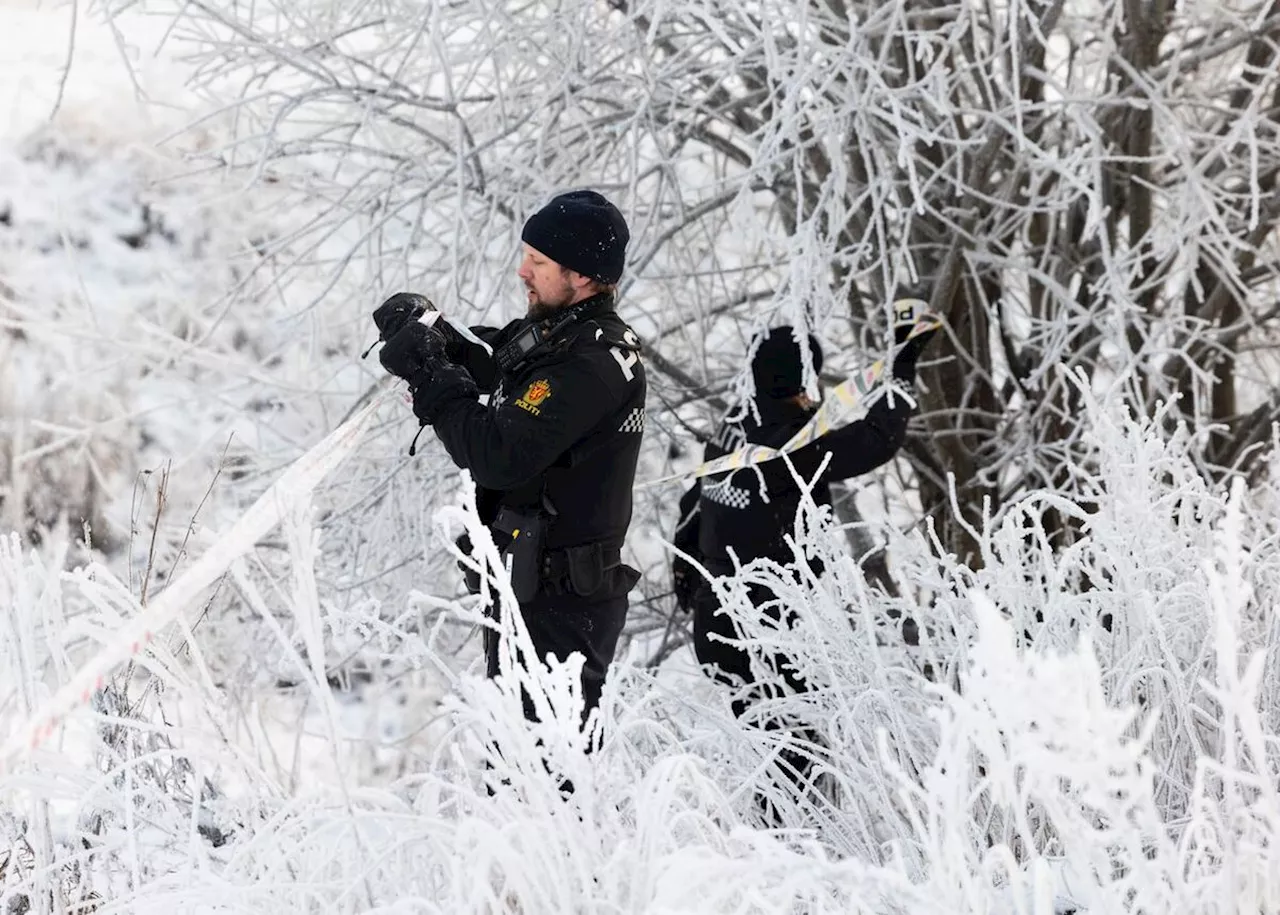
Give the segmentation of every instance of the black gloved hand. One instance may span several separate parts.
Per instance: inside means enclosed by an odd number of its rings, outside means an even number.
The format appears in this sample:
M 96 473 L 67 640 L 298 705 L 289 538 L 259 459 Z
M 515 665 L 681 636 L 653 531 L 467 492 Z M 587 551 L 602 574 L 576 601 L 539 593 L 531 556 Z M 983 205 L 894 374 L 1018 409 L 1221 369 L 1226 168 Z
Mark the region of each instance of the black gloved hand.
M 926 305 L 919 299 L 902 299 L 894 302 L 894 340 L 896 352 L 893 361 L 892 370 L 894 378 L 900 381 L 909 383 L 914 381 L 917 361 L 937 332 L 937 326 L 910 337 L 911 332 L 921 318 L 937 318 L 933 314 L 925 311 Z M 921 307 L 917 315 L 917 306 Z
M 481 590 L 481 574 L 460 558 L 456 564 L 462 573 L 465 589 L 471 594 L 478 594 Z M 464 533 L 455 539 L 455 543 L 460 552 L 468 556 L 474 551 L 468 534 Z
M 672 570 L 673 590 L 675 595 L 677 608 L 686 613 L 693 612 L 694 598 L 702 578 L 693 565 L 679 556 L 675 556 L 672 560 Z
M 380 338 L 383 342 L 388 342 L 408 323 L 415 322 L 428 311 L 436 310 L 432 302 L 425 297 L 414 293 L 400 292 L 386 299 L 372 314 L 373 320 L 379 332 Z
M 423 425 L 434 425 L 446 406 L 458 400 L 475 401 L 479 394 L 478 386 L 464 367 L 442 360 L 430 367 L 428 372 L 417 376 L 418 383 L 411 382 L 413 394 L 413 411 Z
M 411 387 L 416 387 L 440 365 L 447 364 L 445 337 L 434 328 L 413 320 L 403 325 L 389 340 L 379 354 L 379 359 L 384 368 L 390 373 L 409 382 Z
M 901 347 L 896 354 L 893 361 L 893 375 L 898 381 L 911 382 L 915 379 L 917 361 L 922 353 L 937 333 L 937 328 L 926 331 L 912 338 Z

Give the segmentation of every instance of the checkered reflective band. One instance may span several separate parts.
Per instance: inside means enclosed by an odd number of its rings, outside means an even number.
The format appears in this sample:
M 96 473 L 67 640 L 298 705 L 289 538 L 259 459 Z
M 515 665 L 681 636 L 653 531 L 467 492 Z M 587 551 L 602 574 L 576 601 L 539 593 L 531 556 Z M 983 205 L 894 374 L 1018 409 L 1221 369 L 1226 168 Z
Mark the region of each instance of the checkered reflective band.
M 645 409 L 642 407 L 637 407 L 630 412 L 623 422 L 618 430 L 621 433 L 639 433 L 643 432 L 645 425 Z
M 716 483 L 704 481 L 702 488 L 702 495 L 707 499 L 730 508 L 742 510 L 748 508 L 752 499 L 752 494 L 750 490 L 732 485 L 732 474 L 724 480 Z

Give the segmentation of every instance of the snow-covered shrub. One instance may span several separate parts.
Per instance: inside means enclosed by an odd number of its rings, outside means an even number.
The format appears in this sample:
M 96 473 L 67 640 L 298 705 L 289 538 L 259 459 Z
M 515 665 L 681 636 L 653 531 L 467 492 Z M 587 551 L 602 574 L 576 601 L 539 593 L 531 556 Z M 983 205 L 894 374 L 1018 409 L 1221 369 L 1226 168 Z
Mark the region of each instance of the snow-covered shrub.
M 871 593 L 859 570 L 822 531 L 797 537 L 796 552 L 823 559 L 826 577 L 796 576 L 767 562 L 751 563 L 720 585 L 722 599 L 763 653 L 785 652 L 814 691 L 769 702 L 771 715 L 812 724 L 824 738 L 819 757 L 834 772 L 841 799 L 821 818 L 801 799 L 775 796 L 775 803 L 791 803 L 786 822 L 815 824 L 824 842 L 864 860 L 900 860 L 946 911 L 983 911 L 993 882 L 1009 887 L 1015 899 L 1035 873 L 1058 874 L 1066 861 L 1077 900 L 1092 910 L 1235 911 L 1237 902 L 1265 911 L 1280 904 L 1274 853 L 1280 761 L 1275 581 L 1280 559 L 1274 547 L 1274 520 L 1258 510 L 1243 482 L 1230 491 L 1207 483 L 1191 458 L 1183 427 L 1163 433 L 1164 416 L 1138 420 L 1091 405 L 1087 417 L 1094 460 L 1078 468 L 1070 491 L 1031 493 L 974 535 L 983 550 L 977 570 L 957 562 L 920 534 L 890 536 L 889 549 L 901 599 Z M 748 583 L 765 588 L 797 613 L 790 629 L 760 622 L 744 599 Z M 1039 519 L 1047 506 L 1079 516 L 1082 535 L 1066 547 L 1049 542 Z M 889 624 L 898 613 L 915 619 L 923 636 L 919 652 L 900 643 Z
M 1273 607 L 1277 562 L 1271 523 L 1243 483 L 1228 491 L 1204 484 L 1182 446 L 1182 431 L 1094 408 L 1089 415 L 1098 462 L 1079 469 L 1079 494 L 1036 494 L 976 533 L 985 561 L 977 570 L 958 564 L 922 532 L 885 531 L 900 597 L 887 597 L 870 585 L 825 512 L 808 505 L 794 541 L 797 553 L 822 558 L 823 575 L 800 574 L 760 561 L 716 585 L 754 647 L 786 654 L 813 689 L 762 701 L 755 711 L 795 725 L 769 731 L 731 716 L 728 692 L 674 658 L 656 673 L 623 659 L 599 709 L 600 749 L 587 753 L 574 663 L 522 670 L 511 660 L 530 649 L 489 539 L 466 496 L 439 517 L 442 541 L 466 528 L 494 599 L 502 601 L 508 677 L 493 683 L 456 667 L 440 621 L 425 634 L 353 617 L 325 599 L 316 575 L 315 517 L 301 508 L 285 517 L 293 587 L 263 591 L 240 562 L 228 583 L 275 622 L 277 649 L 291 659 L 308 702 L 291 733 L 200 675 L 198 632 L 187 655 L 157 651 L 147 666 L 160 676 L 126 716 L 102 698 L 83 722 L 98 721 L 97 775 L 61 762 L 80 825 L 93 810 L 93 851 L 74 850 L 66 815 L 52 815 L 44 869 L 6 886 L 44 892 L 79 866 L 102 911 L 524 911 L 888 912 L 1269 911 L 1280 905 L 1276 840 L 1280 833 Z M 438 686 L 417 735 L 360 728 L 358 714 L 336 697 L 310 651 L 322 631 L 367 627 L 389 658 Z M 1030 520 L 1048 502 L 1086 517 L 1081 537 L 1066 549 L 1049 543 Z M 782 750 L 811 753 L 821 774 L 815 791 L 793 791 L 775 772 Z M 744 603 L 749 584 L 770 591 L 795 613 L 790 626 L 766 625 Z M 2 785 L 12 809 L 25 787 L 54 769 L 45 753 L 6 771 Z M 488 626 L 471 599 L 437 606 L 458 625 Z M 70 577 L 101 615 L 103 587 Z M 919 623 L 919 647 L 900 640 L 901 614 Z M 541 723 L 522 719 L 521 690 L 534 697 Z M 759 815 L 761 794 L 779 811 L 780 829 Z M 11 658 L 21 643 L 14 629 L 3 644 Z M 14 600 L 41 607 L 29 587 Z
M 273 264 L 261 254 L 265 239 L 282 233 L 306 211 L 285 208 L 268 190 L 247 194 L 211 175 L 191 175 L 178 151 L 216 142 L 217 119 L 167 152 L 79 122 L 67 115 L 18 140 L 0 143 L 0 503 L 0 523 L 29 537 L 48 536 L 48 528 L 64 522 L 96 551 L 75 556 L 78 562 L 105 556 L 143 602 L 164 587 L 219 530 L 225 530 L 285 466 L 335 427 L 375 380 L 354 342 L 368 316 L 335 300 L 329 315 L 301 314 L 287 292 L 272 289 Z M 222 591 L 214 592 L 198 621 L 206 631 L 206 662 L 217 681 L 273 682 L 285 675 L 270 654 L 245 657 L 244 640 L 274 641 L 257 614 Z M 342 517 L 371 532 L 364 506 L 348 513 L 339 502 L 348 498 L 377 512 L 384 465 L 373 457 L 319 508 L 330 515 L 329 532 L 343 534 Z M 352 617 L 378 600 L 378 590 L 355 583 L 372 568 L 369 550 L 351 562 L 352 573 L 322 567 L 320 574 L 346 578 Z M 326 648 L 335 676 L 349 678 L 372 664 L 350 637 Z M 254 567 L 262 582 L 290 575 L 287 545 L 268 540 Z M 422 495 L 414 486 L 411 499 L 389 502 L 417 517 Z M 393 575 L 390 589 L 403 593 L 411 574 Z M 388 537 L 403 564 L 405 537 Z M 321 542 L 333 551 L 333 535 Z
M 145 152 L 122 141 L 78 133 L 54 124 L 0 150 L 0 258 L 3 373 L 0 377 L 0 474 L 7 527 L 33 533 L 65 517 L 73 526 L 88 525 L 93 545 L 114 550 L 130 542 L 155 515 L 153 497 L 131 507 L 130 494 L 147 485 L 137 475 L 173 467 L 165 496 L 181 519 L 172 519 L 176 533 L 161 537 L 162 566 L 172 564 L 186 525 L 210 485 L 220 453 L 232 432 L 248 438 L 249 421 L 234 416 L 227 401 L 267 356 L 270 341 L 242 316 L 228 316 L 220 304 L 244 263 L 255 259 L 245 240 L 262 226 L 248 207 L 197 181 L 172 182 L 178 160 Z

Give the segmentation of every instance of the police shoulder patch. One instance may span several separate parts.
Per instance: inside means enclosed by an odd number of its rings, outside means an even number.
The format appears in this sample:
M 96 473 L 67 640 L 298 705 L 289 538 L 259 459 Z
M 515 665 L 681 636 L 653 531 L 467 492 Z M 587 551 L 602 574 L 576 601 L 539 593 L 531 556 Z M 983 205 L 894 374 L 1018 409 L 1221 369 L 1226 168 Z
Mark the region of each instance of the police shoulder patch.
M 525 393 L 523 399 L 535 406 L 539 405 L 549 397 L 551 393 L 551 387 L 548 380 L 544 379 L 540 379 L 532 383 Z
M 523 395 L 514 402 L 516 406 L 536 416 L 540 414 L 540 405 L 550 397 L 552 392 L 551 385 L 547 379 L 540 379 L 531 383 Z

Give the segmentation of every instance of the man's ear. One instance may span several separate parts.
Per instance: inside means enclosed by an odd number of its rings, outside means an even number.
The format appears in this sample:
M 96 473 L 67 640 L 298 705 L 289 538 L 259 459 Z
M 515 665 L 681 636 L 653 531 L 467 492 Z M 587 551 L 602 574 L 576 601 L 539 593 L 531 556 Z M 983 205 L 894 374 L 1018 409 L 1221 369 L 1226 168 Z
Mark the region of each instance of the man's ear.
M 594 281 L 591 277 L 587 276 L 569 268 L 566 269 L 570 284 L 575 290 L 581 290 L 589 288 Z

